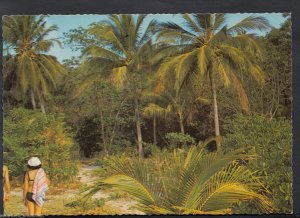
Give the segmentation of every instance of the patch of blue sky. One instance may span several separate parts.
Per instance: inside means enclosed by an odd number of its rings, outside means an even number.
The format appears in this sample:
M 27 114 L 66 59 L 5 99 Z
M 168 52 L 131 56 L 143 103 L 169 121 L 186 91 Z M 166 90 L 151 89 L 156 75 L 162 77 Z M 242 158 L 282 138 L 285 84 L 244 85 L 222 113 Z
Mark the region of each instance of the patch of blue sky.
M 52 32 L 49 38 L 58 38 L 63 42 L 63 33 L 79 27 L 86 28 L 92 23 L 103 21 L 108 17 L 105 15 L 50 15 L 47 19 L 48 26 L 53 24 L 58 26 L 58 32 Z M 286 18 L 283 17 L 281 13 L 262 13 L 258 14 L 252 13 L 236 13 L 232 14 L 227 14 L 226 21 L 226 25 L 229 27 L 237 23 L 243 19 L 251 15 L 262 16 L 266 18 L 273 27 L 279 28 Z M 72 49 L 66 45 L 62 45 L 62 47 L 55 45 L 51 49 L 48 53 L 57 57 L 59 61 L 63 61 L 64 59 L 68 59 L 72 57 L 77 57 L 81 55 L 80 51 L 72 51 Z M 183 20 L 179 14 L 149 14 L 146 19 L 144 25 L 145 27 L 150 20 L 154 19 L 160 22 L 174 22 L 178 24 L 182 24 Z M 264 35 L 268 32 L 256 31 L 255 33 L 259 35 Z

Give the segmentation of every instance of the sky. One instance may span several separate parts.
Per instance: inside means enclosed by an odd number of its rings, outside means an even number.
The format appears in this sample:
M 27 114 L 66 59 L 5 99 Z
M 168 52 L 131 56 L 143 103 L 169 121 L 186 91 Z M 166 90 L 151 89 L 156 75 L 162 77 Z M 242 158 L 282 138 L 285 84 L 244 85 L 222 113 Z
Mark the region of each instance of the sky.
M 52 32 L 49 37 L 53 38 L 59 38 L 63 43 L 63 33 L 76 28 L 81 27 L 86 28 L 90 24 L 94 22 L 98 22 L 106 19 L 106 15 L 50 15 L 47 19 L 47 25 L 57 25 L 59 31 L 55 32 Z M 263 13 L 259 14 L 239 13 L 229 14 L 227 16 L 226 25 L 229 27 L 233 25 L 248 16 L 253 15 L 260 16 L 264 16 L 269 22 L 272 26 L 276 28 L 280 27 L 285 20 L 281 13 Z M 71 48 L 63 44 L 62 48 L 57 45 L 53 46 L 48 53 L 57 57 L 59 61 L 63 61 L 64 59 L 68 59 L 74 56 L 76 57 L 80 56 L 80 51 L 72 51 Z M 182 19 L 179 14 L 149 14 L 146 19 L 144 25 L 146 25 L 150 20 L 155 19 L 161 22 L 169 21 L 181 24 L 183 20 Z M 267 34 L 265 32 L 255 32 L 256 34 L 261 35 Z

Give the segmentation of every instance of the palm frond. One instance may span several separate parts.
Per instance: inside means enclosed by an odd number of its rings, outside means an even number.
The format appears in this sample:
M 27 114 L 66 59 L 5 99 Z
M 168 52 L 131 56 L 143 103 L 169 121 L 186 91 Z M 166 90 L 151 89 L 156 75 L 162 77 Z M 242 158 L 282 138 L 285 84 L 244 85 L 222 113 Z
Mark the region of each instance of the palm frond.
M 126 80 L 126 76 L 128 73 L 127 67 L 126 66 L 122 66 L 122 67 L 113 68 L 112 71 L 112 77 L 113 81 L 116 86 L 117 87 L 119 88 L 123 86 L 123 85 Z
M 220 13 L 216 13 L 218 14 L 214 14 L 214 20 L 213 29 L 215 30 L 219 30 L 224 24 L 226 20 L 226 14 Z
M 182 16 L 185 21 L 185 25 L 189 27 L 193 32 L 197 33 L 201 33 L 203 31 L 197 24 L 191 15 L 187 13 L 183 14 Z
M 267 30 L 271 27 L 268 21 L 265 17 L 257 16 L 250 16 L 248 17 L 247 17 L 242 20 L 228 29 L 228 33 L 231 34 L 237 34 L 242 33 L 246 31 L 259 30 Z
M 110 162 L 110 167 L 109 171 L 111 175 L 94 185 L 90 190 L 92 194 L 101 189 L 105 184 L 126 192 L 135 198 L 139 202 L 138 208 L 148 214 L 218 214 L 235 213 L 233 207 L 235 203 L 249 200 L 254 201 L 262 212 L 272 212 L 272 205 L 266 197 L 258 192 L 262 188 L 257 177 L 249 170 L 245 164 L 240 164 L 240 160 L 248 160 L 254 158 L 254 155 L 245 154 L 242 149 L 236 150 L 230 153 L 224 154 L 220 153 L 207 153 L 203 145 L 199 147 L 191 147 L 186 153 L 179 149 L 174 151 L 173 155 L 158 157 L 152 160 L 130 159 L 121 159 L 113 158 Z
M 234 89 L 235 89 L 237 94 L 242 108 L 245 112 L 249 112 L 250 111 L 250 107 L 247 95 L 241 83 L 237 77 L 234 73 L 231 73 L 231 77 L 234 85 Z
M 153 117 L 155 115 L 157 117 L 164 117 L 164 119 L 169 112 L 170 112 L 170 108 L 164 108 L 154 103 L 151 103 L 145 107 L 143 111 L 143 115 L 147 117 Z

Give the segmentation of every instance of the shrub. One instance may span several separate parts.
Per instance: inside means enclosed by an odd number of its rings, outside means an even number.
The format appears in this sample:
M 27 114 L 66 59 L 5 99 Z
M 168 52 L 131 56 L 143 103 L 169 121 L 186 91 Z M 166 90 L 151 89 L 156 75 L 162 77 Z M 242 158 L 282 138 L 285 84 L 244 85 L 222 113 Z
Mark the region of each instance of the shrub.
M 274 205 L 278 211 L 276 212 L 286 213 L 292 211 L 292 193 L 291 189 L 292 179 L 292 164 L 291 160 L 292 144 L 292 128 L 291 121 L 286 119 L 280 118 L 271 120 L 266 117 L 258 115 L 243 115 L 239 114 L 225 121 L 224 129 L 225 133 L 223 149 L 226 151 L 234 150 L 242 147 L 249 153 L 253 153 L 258 155 L 257 159 L 250 161 L 249 165 L 254 171 L 258 170 L 258 175 L 262 177 L 262 181 L 270 191 L 269 197 L 273 199 Z M 251 208 L 248 206 L 243 205 L 247 208 Z
M 144 147 L 143 146 L 144 152 L 144 156 L 147 157 L 159 154 L 161 151 L 161 150 L 157 145 L 150 143 L 143 143 Z
M 171 148 L 176 148 L 183 147 L 191 145 L 195 143 L 195 139 L 194 138 L 187 134 L 172 132 L 171 133 L 167 133 L 165 137 L 170 145 Z
M 13 177 L 14 176 L 22 176 L 27 169 L 27 160 L 32 156 L 37 156 L 41 159 L 43 167 L 48 174 L 51 180 L 60 181 L 65 181 L 72 178 L 76 175 L 77 171 L 76 163 L 70 158 L 71 150 L 74 145 L 70 132 L 63 121 L 64 116 L 51 114 L 46 115 L 38 111 L 29 110 L 22 108 L 17 108 L 8 112 L 4 119 L 4 129 L 3 134 L 4 148 L 8 166 Z
M 127 140 L 124 138 L 116 136 L 113 144 L 110 144 L 106 145 L 107 150 L 110 155 L 116 155 L 124 153 L 127 149 L 127 148 L 131 146 L 131 142 Z

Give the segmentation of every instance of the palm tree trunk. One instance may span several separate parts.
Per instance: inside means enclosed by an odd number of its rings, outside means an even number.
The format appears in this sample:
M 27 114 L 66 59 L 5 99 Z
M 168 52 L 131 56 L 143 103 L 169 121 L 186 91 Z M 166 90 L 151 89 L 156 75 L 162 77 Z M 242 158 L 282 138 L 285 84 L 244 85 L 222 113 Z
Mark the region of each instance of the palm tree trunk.
M 209 75 L 211 86 L 212 95 L 213 99 L 213 103 L 214 119 L 215 131 L 215 135 L 217 138 L 220 134 L 219 123 L 218 110 L 217 101 L 216 90 L 215 83 L 211 72 Z M 221 142 L 217 141 L 217 150 L 220 151 L 221 147 L 220 148 L 220 143 Z
M 140 122 L 139 107 L 137 96 L 135 94 L 134 98 L 135 110 L 136 126 L 137 130 L 138 146 L 138 150 L 139 158 L 143 158 L 144 156 L 142 141 L 141 126 Z
M 32 89 L 30 91 L 31 97 L 31 101 L 34 111 L 36 108 L 36 103 L 34 93 Z
M 110 139 L 110 145 L 113 143 L 115 135 L 115 133 L 117 126 L 118 122 L 116 121 L 115 121 L 114 124 Z M 123 105 L 127 99 L 127 97 L 125 97 L 121 103 L 117 112 L 116 117 L 115 115 L 115 120 L 117 120 L 117 119 L 119 116 Z
M 183 133 L 184 135 L 185 131 L 184 131 L 183 116 L 182 111 L 180 111 L 178 112 L 179 116 L 179 120 L 181 133 Z
M 153 120 L 153 131 L 154 145 L 157 145 L 156 128 L 156 116 L 154 113 Z
M 40 106 L 43 113 L 46 114 L 45 107 L 45 103 L 41 92 L 39 91 L 41 90 L 38 90 L 38 94 Z
M 99 114 L 101 130 L 101 137 L 104 149 L 105 156 L 106 155 L 108 155 L 107 144 L 105 134 L 105 129 L 103 117 L 103 112 L 101 108 L 100 110 L 100 102 L 97 89 L 96 90 L 95 82 L 94 84 L 94 91 L 96 99 L 96 107 Z

